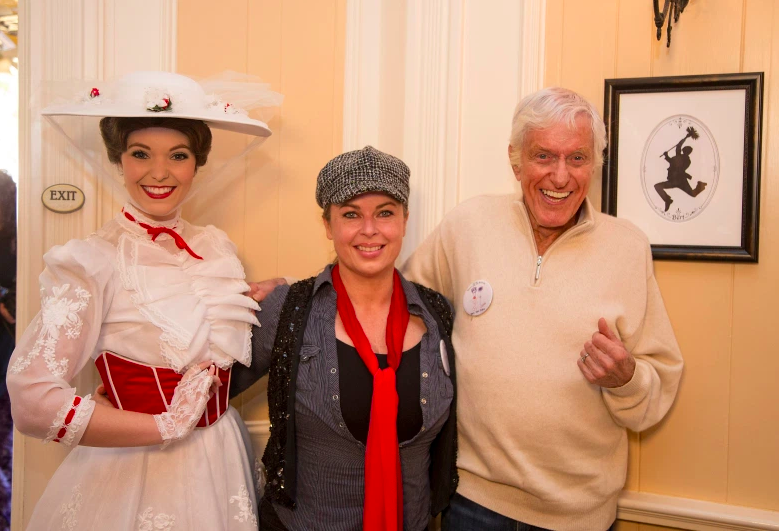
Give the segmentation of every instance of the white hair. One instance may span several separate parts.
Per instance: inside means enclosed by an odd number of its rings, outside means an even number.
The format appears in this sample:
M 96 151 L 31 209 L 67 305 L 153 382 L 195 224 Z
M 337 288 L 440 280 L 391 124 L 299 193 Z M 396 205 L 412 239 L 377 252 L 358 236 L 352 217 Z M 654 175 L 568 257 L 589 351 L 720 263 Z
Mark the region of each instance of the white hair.
M 596 108 L 580 95 L 571 90 L 559 87 L 549 87 L 536 92 L 522 99 L 517 106 L 514 112 L 512 123 L 511 135 L 509 140 L 512 150 L 510 161 L 513 166 L 521 167 L 525 136 L 529 131 L 547 128 L 560 123 L 566 123 L 569 127 L 574 128 L 578 116 L 583 115 L 589 120 L 592 130 L 594 161 L 593 173 L 597 172 L 602 168 L 603 160 L 603 151 L 606 146 L 606 133 L 605 126 Z

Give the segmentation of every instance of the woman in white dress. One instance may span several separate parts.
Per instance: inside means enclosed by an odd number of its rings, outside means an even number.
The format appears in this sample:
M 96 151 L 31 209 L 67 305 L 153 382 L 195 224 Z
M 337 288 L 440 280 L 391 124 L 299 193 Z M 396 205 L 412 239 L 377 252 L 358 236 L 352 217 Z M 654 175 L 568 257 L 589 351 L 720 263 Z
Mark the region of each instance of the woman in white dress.
M 118 80 L 109 98 L 97 88 L 83 102 L 45 109 L 44 114 L 106 116 L 99 124 L 110 162 L 116 164 L 129 198 L 122 211 L 90 237 L 53 247 L 44 257 L 46 267 L 40 277 L 42 309 L 20 339 L 10 363 L 7 379 L 15 426 L 27 435 L 73 447 L 36 506 L 28 529 L 150 530 L 257 530 L 254 461 L 245 426 L 227 398 L 232 363 L 251 364 L 251 326 L 256 323 L 256 302 L 241 294 L 249 289 L 234 245 L 219 228 L 192 226 L 180 217 L 180 209 L 208 156 L 212 142 L 209 126 L 262 137 L 271 133 L 264 123 L 207 94 L 199 84 L 184 76 L 159 72 L 138 72 Z M 97 365 L 113 407 L 79 396 L 70 382 L 91 361 Z

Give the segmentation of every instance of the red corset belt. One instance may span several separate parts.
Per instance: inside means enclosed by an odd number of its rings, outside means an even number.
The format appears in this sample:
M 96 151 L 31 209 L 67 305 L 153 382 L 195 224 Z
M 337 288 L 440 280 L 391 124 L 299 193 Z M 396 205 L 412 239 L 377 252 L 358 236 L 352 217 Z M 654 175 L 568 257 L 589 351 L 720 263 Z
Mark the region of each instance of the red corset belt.
M 170 368 L 151 366 L 122 357 L 110 352 L 102 352 L 95 361 L 110 402 L 118 409 L 150 414 L 165 413 L 171 401 L 176 387 L 182 376 Z M 229 406 L 229 388 L 231 371 L 217 368 L 216 373 L 223 384 L 215 395 L 208 401 L 206 411 L 196 427 L 206 427 L 217 421 L 225 412 Z

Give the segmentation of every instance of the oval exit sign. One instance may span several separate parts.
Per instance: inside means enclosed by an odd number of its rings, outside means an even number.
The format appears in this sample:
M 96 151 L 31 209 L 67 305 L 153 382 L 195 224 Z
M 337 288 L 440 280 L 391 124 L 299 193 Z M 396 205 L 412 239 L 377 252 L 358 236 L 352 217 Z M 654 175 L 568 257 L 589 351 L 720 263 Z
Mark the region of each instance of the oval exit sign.
M 85 202 L 85 195 L 80 189 L 73 185 L 67 184 L 55 184 L 45 189 L 42 194 L 41 198 L 43 203 L 46 208 L 54 212 L 61 213 L 72 213 L 82 208 Z

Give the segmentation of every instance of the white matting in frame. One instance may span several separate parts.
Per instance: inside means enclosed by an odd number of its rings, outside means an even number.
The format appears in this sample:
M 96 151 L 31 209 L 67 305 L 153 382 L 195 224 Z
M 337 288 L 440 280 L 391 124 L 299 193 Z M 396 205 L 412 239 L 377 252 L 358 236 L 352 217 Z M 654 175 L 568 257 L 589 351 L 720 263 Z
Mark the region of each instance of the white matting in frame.
M 674 245 L 737 246 L 741 244 L 741 192 L 743 180 L 745 90 L 719 90 L 706 92 L 684 92 L 625 94 L 620 96 L 618 173 L 620 177 L 617 199 L 617 216 L 631 221 L 643 229 L 652 244 Z M 689 147 L 690 152 L 677 154 L 676 145 L 683 140 L 680 152 Z M 686 133 L 691 126 L 699 138 L 694 139 Z M 678 185 L 658 190 L 655 186 L 665 184 Z M 667 204 L 661 196 L 660 191 L 671 199 Z M 687 171 L 674 171 L 678 166 L 681 170 L 688 163 Z M 686 159 L 677 164 L 676 157 Z M 666 151 L 670 161 L 663 156 Z

